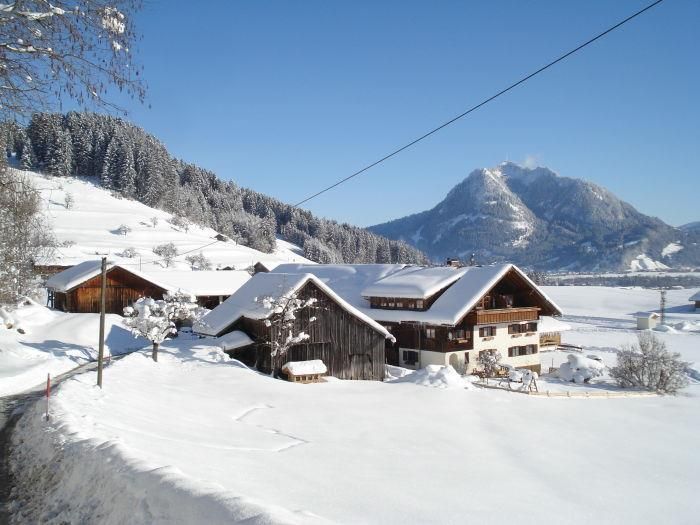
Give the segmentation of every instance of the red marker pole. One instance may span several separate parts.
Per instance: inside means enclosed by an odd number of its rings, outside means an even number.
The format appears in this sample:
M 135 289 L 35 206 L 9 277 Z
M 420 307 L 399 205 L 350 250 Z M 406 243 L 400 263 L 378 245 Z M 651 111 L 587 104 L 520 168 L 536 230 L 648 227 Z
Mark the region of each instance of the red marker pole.
M 51 386 L 50 379 L 50 374 L 47 374 L 46 393 L 46 419 L 48 422 L 49 418 L 49 406 L 50 390 Z

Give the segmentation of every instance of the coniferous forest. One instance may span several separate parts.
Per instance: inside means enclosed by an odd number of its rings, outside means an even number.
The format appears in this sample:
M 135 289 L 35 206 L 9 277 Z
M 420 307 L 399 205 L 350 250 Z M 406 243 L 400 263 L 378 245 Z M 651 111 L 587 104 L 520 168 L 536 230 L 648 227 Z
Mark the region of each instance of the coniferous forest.
M 13 123 L 4 125 L 4 139 L 8 156 L 13 155 L 20 168 L 41 172 L 47 175 L 89 177 L 98 180 L 102 187 L 121 197 L 133 199 L 204 226 L 209 226 L 243 245 L 268 253 L 274 250 L 276 235 L 302 247 L 305 257 L 320 263 L 426 263 L 427 259 L 423 253 L 401 241 L 393 241 L 372 233 L 365 229 L 316 217 L 311 213 L 257 192 L 220 179 L 212 172 L 172 157 L 161 142 L 141 129 L 119 118 L 91 113 L 71 112 L 66 114 L 48 113 L 34 113 L 26 127 Z

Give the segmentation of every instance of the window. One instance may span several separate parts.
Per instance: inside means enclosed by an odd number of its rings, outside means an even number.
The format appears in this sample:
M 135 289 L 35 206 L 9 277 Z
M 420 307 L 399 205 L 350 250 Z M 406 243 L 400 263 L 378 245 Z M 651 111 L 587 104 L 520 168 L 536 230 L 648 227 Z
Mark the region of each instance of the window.
M 423 300 L 417 300 L 415 304 L 415 307 L 418 309 L 422 309 L 424 306 Z
M 531 322 L 526 324 L 526 331 L 529 332 L 536 332 L 538 327 L 537 322 Z
M 509 347 L 508 350 L 508 356 L 511 357 L 516 357 L 518 354 L 518 347 Z
M 537 345 L 528 345 L 525 347 L 526 351 L 526 355 L 529 355 L 536 354 L 538 350 L 537 347 Z
M 508 326 L 508 333 L 511 334 L 520 334 L 521 332 L 521 326 L 523 325 L 517 324 L 511 324 L 509 325 Z
M 394 308 L 394 302 L 389 302 L 388 304 L 389 308 Z
M 381 307 L 385 307 L 387 306 L 387 302 L 384 300 L 382 300 L 381 303 Z
M 426 338 L 431 339 L 435 339 L 435 329 L 433 328 L 428 328 L 425 330 L 425 334 Z
M 456 329 L 458 330 L 454 330 L 454 338 L 457 339 L 465 339 L 466 337 L 466 333 L 464 329 Z
M 404 350 L 403 353 L 403 358 L 404 364 L 410 365 L 414 365 L 417 363 L 418 359 L 418 352 L 414 351 Z
M 483 327 L 479 328 L 479 336 L 482 337 L 492 337 L 496 335 L 496 327 L 494 326 L 485 326 L 487 327 Z
M 396 307 L 399 308 L 403 308 L 403 303 L 402 301 L 398 301 L 397 303 L 396 301 Z

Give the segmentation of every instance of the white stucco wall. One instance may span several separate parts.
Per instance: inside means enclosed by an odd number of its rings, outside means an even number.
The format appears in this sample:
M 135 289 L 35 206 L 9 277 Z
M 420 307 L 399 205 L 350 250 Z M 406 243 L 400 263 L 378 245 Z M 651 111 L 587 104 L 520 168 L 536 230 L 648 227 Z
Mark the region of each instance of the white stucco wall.
M 539 344 L 539 332 L 533 332 L 529 335 L 523 334 L 508 334 L 508 326 L 516 323 L 500 323 L 487 326 L 496 326 L 496 336 L 490 337 L 479 337 L 479 327 L 475 325 L 473 335 L 474 349 L 475 354 L 470 361 L 470 370 L 476 362 L 478 356 L 478 352 L 482 350 L 495 349 L 499 351 L 502 357 L 501 362 L 505 364 L 509 364 L 518 367 L 536 365 L 540 363 Z M 535 354 L 513 357 L 508 357 L 508 348 L 515 346 L 525 346 L 528 345 L 536 345 L 538 350 Z
M 490 349 L 495 349 L 499 351 L 502 357 L 501 362 L 517 367 L 531 366 L 540 364 L 539 341 L 539 332 L 534 332 L 529 335 L 523 334 L 508 334 L 508 325 L 513 323 L 502 323 L 488 326 L 496 326 L 496 335 L 490 338 L 479 337 L 479 326 L 475 327 L 472 335 L 474 343 L 474 348 L 468 351 L 464 350 L 444 353 L 421 350 L 419 356 L 419 362 L 414 365 L 406 364 L 403 358 L 403 350 L 418 351 L 417 349 L 399 348 L 399 362 L 400 366 L 411 369 L 417 369 L 431 364 L 436 365 L 446 365 L 451 364 L 450 360 L 453 355 L 460 367 L 464 364 L 466 354 L 468 354 L 468 362 L 466 372 L 470 373 L 477 367 L 479 351 Z M 514 346 L 525 346 L 534 344 L 538 350 L 535 354 L 512 357 L 508 357 L 508 348 Z

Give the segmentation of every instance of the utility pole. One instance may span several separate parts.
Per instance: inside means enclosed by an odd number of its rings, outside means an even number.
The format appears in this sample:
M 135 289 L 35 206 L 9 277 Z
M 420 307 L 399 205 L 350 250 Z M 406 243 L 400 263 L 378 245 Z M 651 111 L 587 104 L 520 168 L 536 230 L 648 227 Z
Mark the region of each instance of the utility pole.
M 105 321 L 106 286 L 106 257 L 102 257 L 101 266 L 101 286 L 100 309 L 99 340 L 98 362 L 97 377 L 97 385 L 102 388 L 103 363 L 104 357 L 104 343 Z
M 660 290 L 660 322 L 662 325 L 665 324 L 665 320 L 666 300 L 666 290 L 661 289 L 663 290 Z

